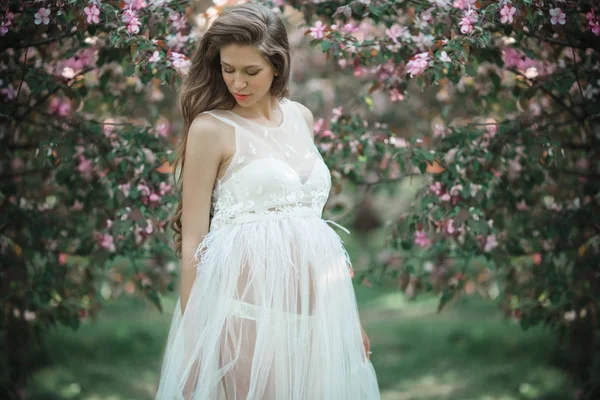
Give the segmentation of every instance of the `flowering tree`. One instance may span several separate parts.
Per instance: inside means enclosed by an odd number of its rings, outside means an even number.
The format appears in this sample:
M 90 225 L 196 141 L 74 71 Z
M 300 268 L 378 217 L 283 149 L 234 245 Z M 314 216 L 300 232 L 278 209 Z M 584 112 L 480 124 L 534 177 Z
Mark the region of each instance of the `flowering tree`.
M 430 181 L 419 192 L 412 211 L 392 226 L 382 267 L 379 279 L 397 279 L 401 288 L 411 295 L 432 288 L 441 292 L 440 308 L 459 294 L 477 292 L 497 300 L 507 314 L 519 321 L 523 328 L 543 323 L 560 335 L 568 355 L 564 366 L 581 388 L 581 398 L 600 398 L 600 302 L 600 275 L 597 268 L 600 249 L 599 191 L 600 41 L 600 9 L 595 1 L 515 1 L 438 0 L 384 1 L 358 0 L 339 2 L 288 2 L 303 12 L 310 27 L 305 34 L 337 63 L 340 72 L 347 70 L 367 85 L 357 101 L 339 105 L 330 121 L 318 126 L 317 139 L 336 177 L 371 187 L 425 173 Z M 423 92 L 433 92 L 427 106 L 432 124 L 407 140 L 397 136 L 398 127 L 365 122 L 357 108 L 372 108 L 374 95 L 384 93 L 400 108 L 414 92 L 412 82 Z M 372 273 L 357 277 L 375 279 Z
M 0 4 L 0 118 L 2 125 L 0 132 L 0 252 L 2 259 L 0 270 L 0 361 L 2 398 L 15 397 L 32 365 L 31 357 L 44 332 L 57 323 L 77 327 L 81 320 L 95 313 L 103 300 L 121 292 L 140 292 L 160 307 L 158 292 L 173 288 L 175 271 L 169 237 L 165 232 L 174 199 L 171 186 L 172 132 L 163 102 L 174 103 L 164 83 L 175 83 L 190 65 L 185 53 L 191 50 L 196 33 L 190 29 L 186 12 L 190 11 L 186 1 L 148 0 L 42 0 L 30 1 L 10 0 Z
M 365 84 L 364 92 L 334 109 L 330 118 L 316 120 L 317 142 L 335 178 L 375 188 L 416 175 L 429 178 L 409 215 L 393 224 L 381 268 L 356 275 L 359 280 L 394 279 L 410 295 L 429 288 L 441 292 L 441 307 L 458 294 L 478 292 L 494 298 L 525 327 L 543 323 L 562 335 L 571 352 L 567 367 L 582 387 L 582 398 L 598 398 L 598 305 L 599 275 L 594 267 L 598 261 L 598 147 L 600 10 L 590 1 L 363 0 L 357 1 L 277 1 L 264 3 L 281 10 L 300 9 L 310 26 L 305 34 L 331 58 L 339 75 L 346 73 Z M 45 330 L 57 323 L 75 326 L 99 308 L 102 299 L 122 291 L 142 293 L 159 306 L 158 292 L 173 288 L 174 264 L 165 261 L 172 255 L 165 229 L 174 199 L 170 182 L 173 138 L 162 104 L 172 102 L 164 84 L 175 84 L 190 66 L 187 57 L 198 32 L 189 27 L 193 9 L 186 0 L 11 0 L 0 4 L 0 93 L 2 129 L 0 133 L 0 243 L 1 265 L 0 382 L 15 396 L 31 366 L 27 356 Z M 426 115 L 411 139 L 399 136 L 401 126 L 366 120 L 383 93 L 397 109 L 407 106 L 407 99 L 427 94 Z M 226 2 L 221 1 L 198 18 L 200 28 L 209 24 Z

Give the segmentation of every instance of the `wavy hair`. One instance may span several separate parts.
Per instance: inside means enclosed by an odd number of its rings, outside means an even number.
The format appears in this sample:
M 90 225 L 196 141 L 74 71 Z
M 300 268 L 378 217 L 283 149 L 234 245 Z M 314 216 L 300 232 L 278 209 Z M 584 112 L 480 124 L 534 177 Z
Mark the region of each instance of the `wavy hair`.
M 280 17 L 268 8 L 259 4 L 246 3 L 225 10 L 212 24 L 202 37 L 191 61 L 192 65 L 180 91 L 179 104 L 183 119 L 182 136 L 174 164 L 175 185 L 178 197 L 178 204 L 170 225 L 174 232 L 174 242 L 177 256 L 181 258 L 182 246 L 182 193 L 183 189 L 182 172 L 185 165 L 185 155 L 189 128 L 193 120 L 202 112 L 214 109 L 232 109 L 236 102 L 223 80 L 220 63 L 220 48 L 232 44 L 256 46 L 277 72 L 270 89 L 270 94 L 280 100 L 289 96 L 288 83 L 290 72 L 290 52 L 287 33 L 283 22 Z

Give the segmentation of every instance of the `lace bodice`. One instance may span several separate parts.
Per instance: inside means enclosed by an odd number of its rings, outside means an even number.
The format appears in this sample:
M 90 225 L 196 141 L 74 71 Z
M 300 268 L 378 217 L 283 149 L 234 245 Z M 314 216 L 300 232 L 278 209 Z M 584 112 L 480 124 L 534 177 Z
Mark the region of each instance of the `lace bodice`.
M 321 217 L 323 208 L 327 200 L 331 186 L 330 173 L 314 144 L 307 124 L 298 106 L 287 98 L 279 102 L 283 116 L 283 120 L 279 127 L 268 127 L 242 117 L 228 110 L 214 110 L 205 112 L 235 128 L 236 151 L 226 172 L 222 178 L 217 180 L 212 193 L 211 208 L 212 219 L 210 229 L 213 230 L 227 223 L 253 221 L 278 215 L 282 216 Z

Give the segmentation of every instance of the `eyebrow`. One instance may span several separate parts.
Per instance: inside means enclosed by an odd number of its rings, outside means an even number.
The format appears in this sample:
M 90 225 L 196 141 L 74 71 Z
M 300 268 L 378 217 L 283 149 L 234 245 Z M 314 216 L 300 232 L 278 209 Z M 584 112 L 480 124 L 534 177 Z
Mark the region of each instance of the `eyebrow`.
M 263 66 L 259 65 L 250 65 L 248 66 L 243 67 L 246 68 L 253 68 L 251 67 L 260 68 Z M 221 64 L 223 64 L 229 67 L 231 67 L 233 66 L 223 61 L 221 61 Z

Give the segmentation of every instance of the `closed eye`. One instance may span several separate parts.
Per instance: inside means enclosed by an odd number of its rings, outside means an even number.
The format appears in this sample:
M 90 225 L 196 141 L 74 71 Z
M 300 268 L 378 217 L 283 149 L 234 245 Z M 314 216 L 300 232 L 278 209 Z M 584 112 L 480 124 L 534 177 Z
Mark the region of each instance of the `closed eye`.
M 256 71 L 258 72 L 252 72 L 254 73 L 247 72 L 248 75 L 253 76 L 257 75 L 260 71 Z M 230 71 L 225 69 L 222 71 L 229 74 L 234 72 L 235 71 Z

